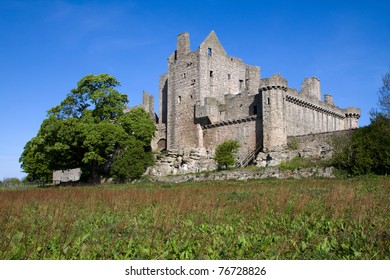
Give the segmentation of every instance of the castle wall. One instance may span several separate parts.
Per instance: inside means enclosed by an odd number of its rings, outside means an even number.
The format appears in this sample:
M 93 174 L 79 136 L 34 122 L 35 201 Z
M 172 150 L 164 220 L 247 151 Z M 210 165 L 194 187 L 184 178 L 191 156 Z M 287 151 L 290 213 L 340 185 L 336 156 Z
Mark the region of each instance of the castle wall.
M 245 118 L 228 122 L 226 121 L 207 126 L 203 130 L 205 148 L 209 150 L 214 151 L 217 146 L 227 140 L 236 139 L 240 143 L 240 147 L 237 153 L 238 160 L 243 159 L 249 153 L 254 150 L 256 144 L 262 136 L 262 127 L 261 120 L 255 116 L 251 118 Z
M 309 95 L 300 93 L 293 89 L 288 89 L 286 99 L 286 109 L 287 131 L 287 135 L 291 136 L 311 134 L 320 133 L 343 130 L 345 126 L 345 112 L 341 109 L 335 106 L 330 96 L 327 97 L 327 102 L 322 101 Z

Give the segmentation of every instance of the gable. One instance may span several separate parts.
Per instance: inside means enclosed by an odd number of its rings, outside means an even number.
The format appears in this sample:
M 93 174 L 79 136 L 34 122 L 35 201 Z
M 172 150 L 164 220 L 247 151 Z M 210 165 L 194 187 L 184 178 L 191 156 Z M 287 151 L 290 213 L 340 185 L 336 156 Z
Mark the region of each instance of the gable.
M 208 53 L 209 55 L 216 54 L 225 55 L 226 57 L 226 52 L 220 42 L 215 32 L 213 31 L 211 31 L 204 41 L 201 43 L 200 47 L 200 51 Z

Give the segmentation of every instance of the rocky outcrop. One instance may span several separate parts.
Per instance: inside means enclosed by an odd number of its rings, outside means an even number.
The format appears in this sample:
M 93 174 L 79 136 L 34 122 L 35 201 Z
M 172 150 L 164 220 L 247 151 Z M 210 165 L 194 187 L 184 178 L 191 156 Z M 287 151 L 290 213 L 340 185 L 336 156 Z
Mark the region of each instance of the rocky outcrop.
M 146 172 L 147 175 L 156 176 L 161 176 L 181 174 L 192 173 L 197 173 L 207 171 L 212 171 L 217 169 L 217 166 L 215 162 L 209 155 L 205 149 L 192 149 L 188 151 L 169 150 L 164 153 L 156 155 L 156 162 L 154 166 L 148 168 Z

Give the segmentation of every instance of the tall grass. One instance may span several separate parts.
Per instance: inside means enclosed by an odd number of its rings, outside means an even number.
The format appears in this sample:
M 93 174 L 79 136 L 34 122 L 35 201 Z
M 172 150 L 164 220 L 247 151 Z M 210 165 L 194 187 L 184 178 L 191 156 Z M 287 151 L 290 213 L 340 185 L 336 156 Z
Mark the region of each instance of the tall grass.
M 64 188 L 9 190 L 0 192 L 0 259 L 7 259 L 390 259 L 390 179 L 386 177 L 362 177 L 348 180 L 331 179 L 283 180 L 264 180 L 241 182 L 230 181 L 220 182 L 183 183 L 175 185 L 142 183 L 138 184 L 106 187 L 70 187 Z

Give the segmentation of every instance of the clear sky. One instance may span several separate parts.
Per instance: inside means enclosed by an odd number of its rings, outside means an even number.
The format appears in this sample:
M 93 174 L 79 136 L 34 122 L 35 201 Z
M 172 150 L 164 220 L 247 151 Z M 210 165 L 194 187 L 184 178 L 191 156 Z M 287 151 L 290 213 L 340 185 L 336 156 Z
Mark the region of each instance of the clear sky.
M 0 100 L 1 108 L 0 131 L 0 179 L 26 176 L 21 172 L 18 160 L 27 141 L 35 136 L 49 109 L 59 104 L 82 77 L 90 73 L 94 74 L 107 73 L 117 78 L 122 83 L 119 91 L 128 95 L 130 101 L 129 106 L 140 104 L 143 89 L 154 95 L 157 102 L 159 76 L 167 71 L 167 58 L 175 50 L 177 35 L 185 31 L 190 32 L 191 48 L 195 51 L 211 30 L 215 31 L 228 54 L 242 59 L 247 64 L 260 66 L 262 78 L 278 73 L 288 80 L 289 86 L 300 90 L 300 85 L 305 77 L 317 76 L 321 82 L 322 93 L 331 93 L 336 104 L 341 107 L 353 106 L 361 108 L 360 126 L 369 124 L 369 110 L 377 105 L 377 94 L 383 74 L 390 70 L 390 1 L 314 1 L 258 1 L 200 0 L 180 1 L 160 0 L 106 1 L 0 0 Z

